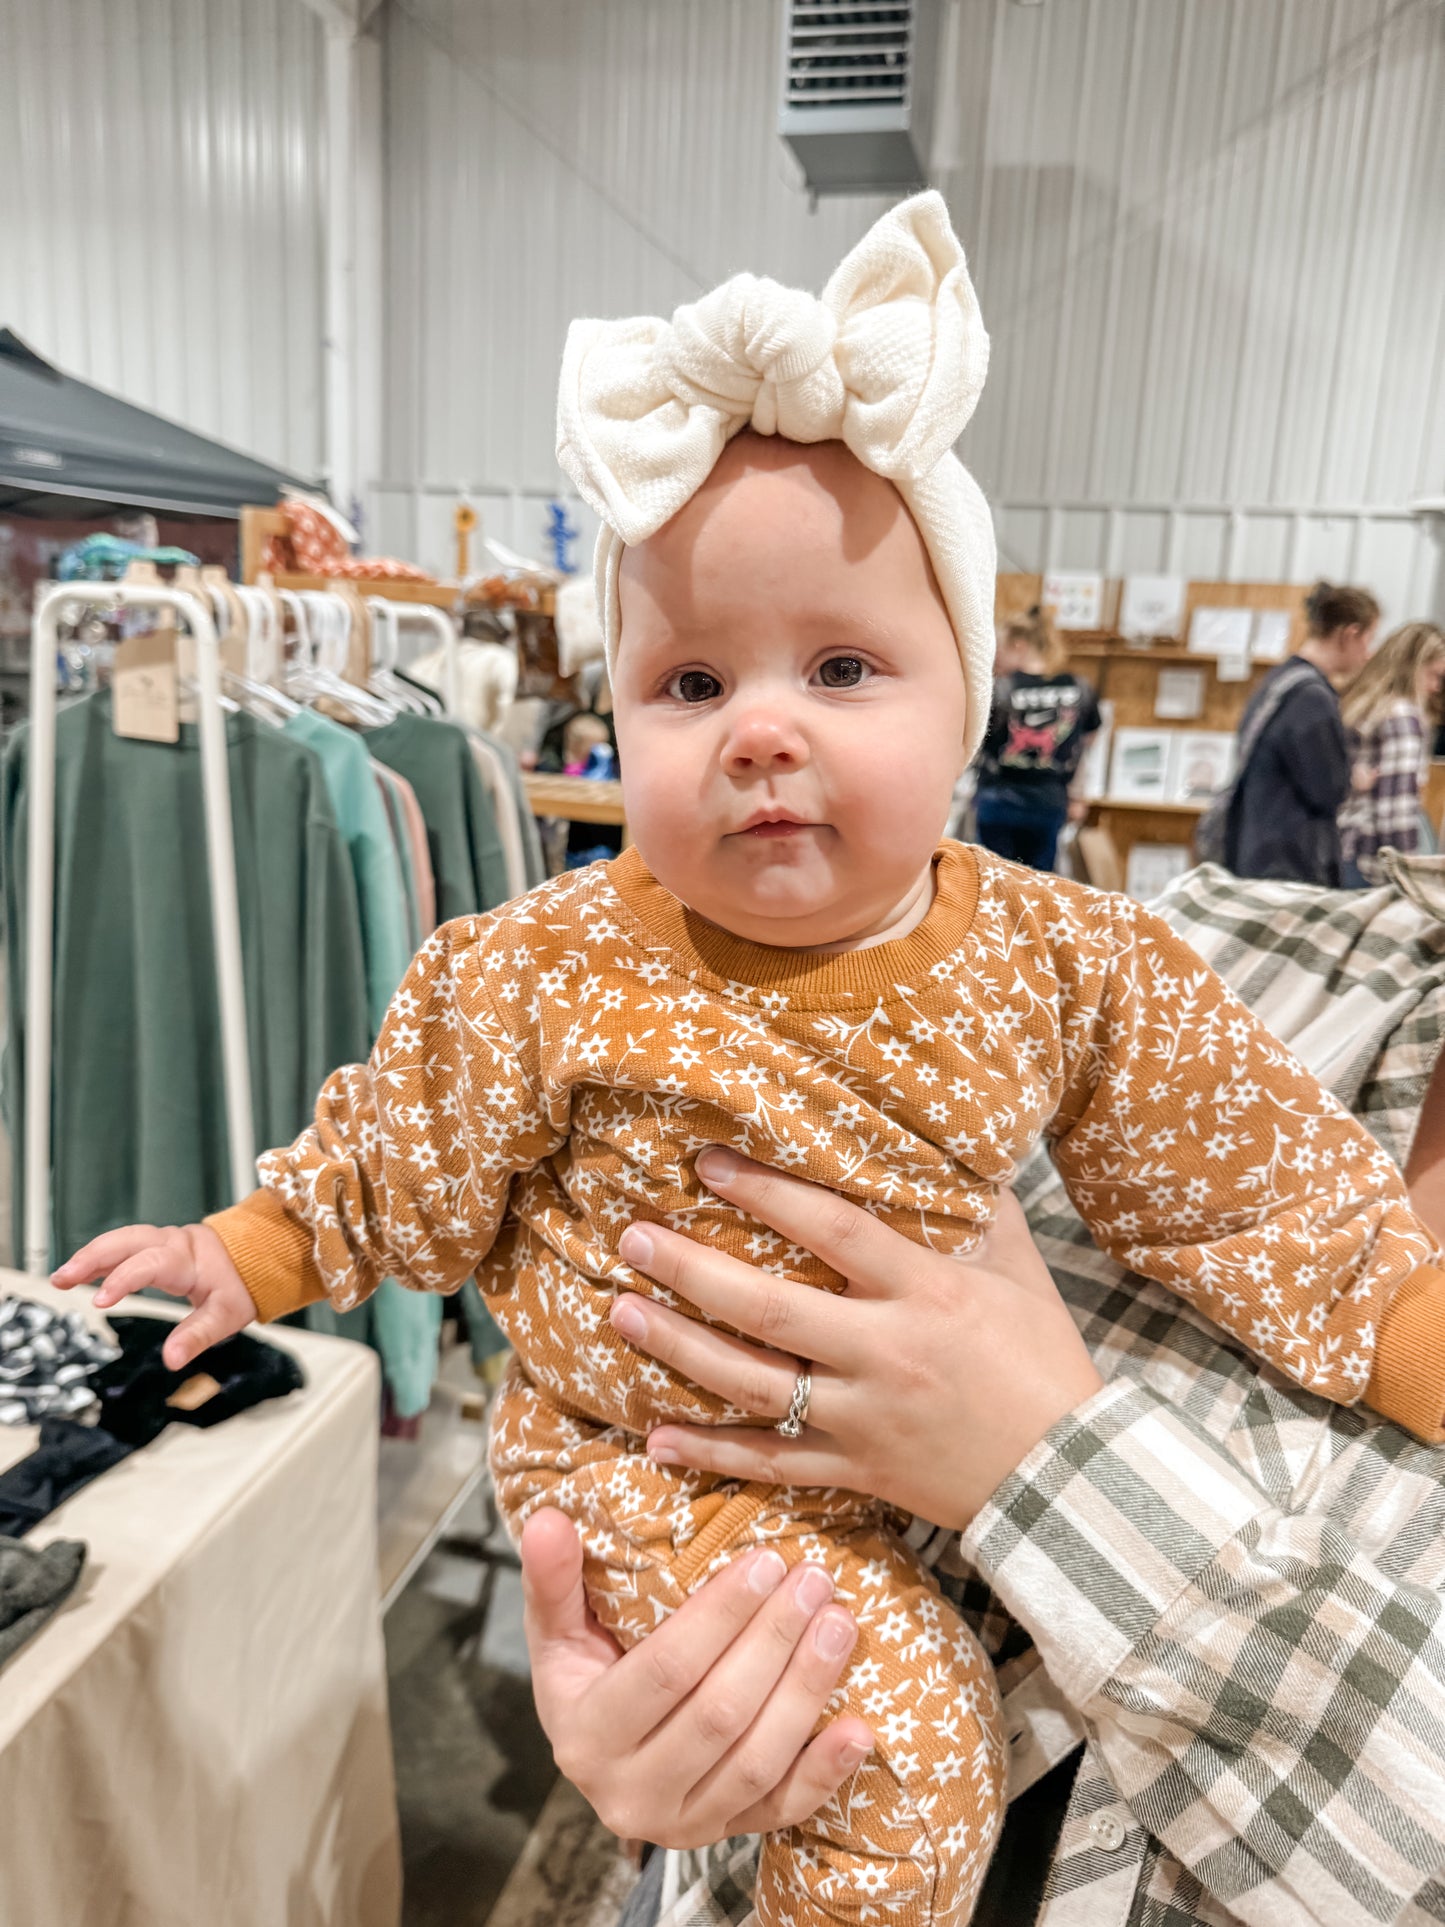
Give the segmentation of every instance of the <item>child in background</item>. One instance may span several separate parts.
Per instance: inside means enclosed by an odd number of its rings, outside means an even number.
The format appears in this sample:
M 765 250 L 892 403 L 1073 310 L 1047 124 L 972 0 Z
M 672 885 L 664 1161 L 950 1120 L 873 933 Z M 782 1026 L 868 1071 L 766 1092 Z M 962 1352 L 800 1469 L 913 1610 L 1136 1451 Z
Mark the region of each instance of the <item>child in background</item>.
M 1102 721 L 1094 688 L 1069 670 L 1065 648 L 1047 612 L 1038 605 L 1004 623 L 999 643 L 999 674 L 980 756 L 975 808 L 979 841 L 995 853 L 1043 871 L 1054 869 L 1059 835 L 1075 806 L 1073 791 L 1085 752 Z
M 559 1505 L 580 1524 L 592 1608 L 625 1644 L 639 1640 L 729 1556 L 759 1546 L 823 1567 L 861 1629 L 840 1701 L 869 1722 L 877 1743 L 848 1786 L 809 1823 L 767 1841 L 756 1905 L 766 1927 L 962 1921 L 971 1911 L 1002 1817 L 1008 1762 L 984 1655 L 876 1504 L 850 1492 L 734 1485 L 650 1459 L 646 1435 L 661 1422 L 745 1420 L 625 1343 L 626 1293 L 650 1291 L 648 1224 L 665 1223 L 751 1264 L 837 1291 L 847 1282 L 729 1205 L 707 1186 L 708 1146 L 727 1146 L 859 1200 L 912 1239 L 957 1257 L 964 1314 L 968 1265 L 1000 1195 L 1042 1135 L 1101 1246 L 1210 1314 L 1296 1382 L 1437 1433 L 1445 1406 L 1445 1362 L 1418 1337 L 1437 1323 L 1445 1282 L 1392 1163 L 1167 928 L 1135 906 L 939 839 L 956 778 L 982 738 L 991 695 L 994 541 L 983 499 L 952 451 L 984 381 L 988 341 L 941 198 L 929 193 L 892 210 L 844 261 L 820 299 L 741 275 L 672 318 L 574 324 L 563 365 L 559 455 L 603 523 L 596 564 L 634 849 L 433 936 L 397 996 L 370 1063 L 335 1072 L 303 1137 L 261 1159 L 262 1189 L 199 1227 L 109 1233 L 60 1270 L 61 1285 L 108 1273 L 98 1303 L 158 1284 L 196 1307 L 167 1343 L 176 1365 L 224 1334 L 322 1296 L 355 1305 L 385 1276 L 450 1291 L 475 1270 L 516 1355 L 496 1405 L 492 1452 L 498 1496 L 514 1530 L 540 1505 Z M 808 1380 L 800 1372 L 791 1420 L 808 1424 Z M 757 1584 L 776 1584 L 783 1562 L 755 1559 Z

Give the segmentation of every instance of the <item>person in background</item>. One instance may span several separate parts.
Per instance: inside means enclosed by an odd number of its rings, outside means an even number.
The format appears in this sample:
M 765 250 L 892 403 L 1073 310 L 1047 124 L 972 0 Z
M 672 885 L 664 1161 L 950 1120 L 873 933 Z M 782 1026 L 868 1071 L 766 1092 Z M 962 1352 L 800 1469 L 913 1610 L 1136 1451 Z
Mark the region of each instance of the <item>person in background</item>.
M 1383 880 L 1377 854 L 1387 846 L 1409 855 L 1417 851 L 1428 731 L 1433 731 L 1436 707 L 1445 681 L 1445 635 L 1431 622 L 1413 622 L 1396 629 L 1343 690 L 1340 705 L 1352 757 L 1352 791 L 1338 816 L 1346 887 L 1367 887 Z
M 1066 652 L 1048 615 L 1038 605 L 1004 623 L 999 640 L 999 671 L 989 723 L 979 757 L 976 815 L 978 841 L 999 855 L 1042 871 L 1053 869 L 1059 833 L 1071 815 L 1081 816 L 1085 806 L 1070 795 L 1088 742 L 1101 723 L 1095 690 L 1068 670 Z
M 1229 800 L 1224 849 L 1225 865 L 1239 877 L 1281 879 L 1339 888 L 1343 873 L 1338 815 L 1351 792 L 1351 759 L 1335 685 L 1355 675 L 1367 661 L 1380 616 L 1378 602 L 1367 590 L 1320 581 L 1304 601 L 1309 633 L 1297 653 L 1273 670 L 1251 697 L 1240 725 L 1240 767 Z

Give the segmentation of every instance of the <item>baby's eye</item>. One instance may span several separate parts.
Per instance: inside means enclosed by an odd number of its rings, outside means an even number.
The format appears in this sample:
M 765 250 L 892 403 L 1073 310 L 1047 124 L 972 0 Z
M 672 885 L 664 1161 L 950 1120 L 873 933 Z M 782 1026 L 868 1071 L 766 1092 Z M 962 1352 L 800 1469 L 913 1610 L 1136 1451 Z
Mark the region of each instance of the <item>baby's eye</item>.
M 668 694 L 686 703 L 695 704 L 710 701 L 722 692 L 719 680 L 707 672 L 695 670 L 688 670 L 675 677 L 668 686 Z
M 818 672 L 823 685 L 830 688 L 844 688 L 857 686 L 863 682 L 871 672 L 863 660 L 850 656 L 840 656 L 824 660 Z

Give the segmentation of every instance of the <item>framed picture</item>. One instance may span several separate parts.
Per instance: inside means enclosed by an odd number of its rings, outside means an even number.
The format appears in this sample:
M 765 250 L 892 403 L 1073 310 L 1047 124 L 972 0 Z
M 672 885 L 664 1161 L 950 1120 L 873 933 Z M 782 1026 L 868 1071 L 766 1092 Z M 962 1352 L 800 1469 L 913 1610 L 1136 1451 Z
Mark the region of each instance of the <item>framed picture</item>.
M 1250 654 L 1253 659 L 1263 661 L 1282 661 L 1287 652 L 1292 620 L 1288 611 L 1263 610 L 1256 613 L 1250 641 Z
M 1191 867 L 1191 853 L 1186 845 L 1140 844 L 1133 845 L 1129 853 L 1125 882 L 1126 893 L 1142 902 L 1149 902 L 1161 895 L 1169 885 Z
M 1154 715 L 1160 719 L 1186 721 L 1198 719 L 1203 712 L 1205 672 L 1202 668 L 1160 669 L 1156 688 Z
M 1194 611 L 1189 631 L 1188 648 L 1193 653 L 1223 657 L 1248 657 L 1255 612 L 1246 609 L 1226 608 L 1199 608 Z
M 1089 739 L 1080 766 L 1079 793 L 1085 800 L 1094 801 L 1106 796 L 1114 710 L 1112 702 L 1101 698 L 1099 705 L 1101 724 L 1097 732 Z
M 1168 802 L 1172 800 L 1172 774 L 1177 732 L 1133 727 L 1120 727 L 1114 733 L 1109 795 L 1124 802 Z
M 1206 803 L 1232 779 L 1234 768 L 1236 739 L 1233 733 L 1224 731 L 1191 731 L 1178 733 L 1171 773 L 1172 788 L 1169 800 L 1178 803 Z
M 1120 632 L 1129 640 L 1144 643 L 1157 639 L 1178 640 L 1182 632 L 1187 586 L 1185 579 L 1177 576 L 1141 576 L 1126 577 L 1123 590 L 1119 621 Z
M 1060 630 L 1095 630 L 1102 625 L 1104 578 L 1100 574 L 1077 572 L 1051 572 L 1044 576 L 1042 598 L 1044 607 Z

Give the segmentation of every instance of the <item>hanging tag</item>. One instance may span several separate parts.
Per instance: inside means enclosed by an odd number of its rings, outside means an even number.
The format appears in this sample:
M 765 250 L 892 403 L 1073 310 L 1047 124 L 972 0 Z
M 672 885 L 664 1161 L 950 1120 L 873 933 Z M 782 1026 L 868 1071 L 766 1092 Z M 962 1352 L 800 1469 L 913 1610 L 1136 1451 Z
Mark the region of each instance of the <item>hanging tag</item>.
M 172 626 L 127 639 L 116 646 L 112 674 L 112 729 L 119 738 L 176 744 L 179 740 L 180 712 L 176 652 L 177 634 Z
M 188 1412 L 200 1409 L 222 1390 L 221 1385 L 209 1373 L 198 1373 L 185 1381 L 166 1401 L 167 1406 Z

